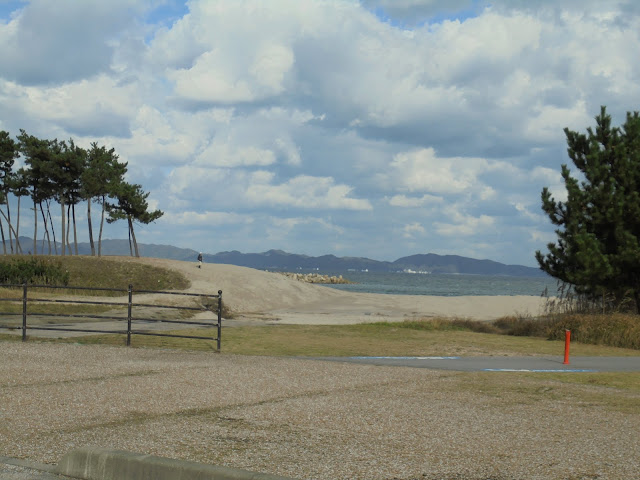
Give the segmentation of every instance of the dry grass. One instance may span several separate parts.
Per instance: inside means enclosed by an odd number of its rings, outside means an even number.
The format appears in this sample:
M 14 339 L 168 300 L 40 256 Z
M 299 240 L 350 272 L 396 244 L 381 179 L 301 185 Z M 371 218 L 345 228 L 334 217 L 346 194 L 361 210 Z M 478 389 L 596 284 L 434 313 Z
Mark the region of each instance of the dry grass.
M 498 355 L 562 355 L 565 344 L 561 341 L 551 341 L 534 337 L 519 337 L 496 334 L 483 334 L 457 328 L 451 329 L 448 321 L 438 320 L 443 326 L 442 330 L 435 328 L 424 329 L 421 321 L 415 329 L 401 323 L 386 323 L 332 326 L 317 326 L 293 325 L 242 327 L 222 327 L 222 352 L 235 354 L 273 356 L 386 356 L 473 355 L 477 356 Z M 215 342 L 205 340 L 142 336 L 133 336 L 132 343 L 133 347 L 162 348 L 215 351 Z M 640 351 L 572 342 L 571 355 L 582 356 L 631 356 L 640 355 Z M 88 344 L 125 345 L 125 338 L 121 335 L 95 335 L 54 341 Z M 171 331 L 175 334 L 217 337 L 216 329 L 186 328 Z
M 570 314 L 554 314 L 539 318 L 513 316 L 495 320 L 492 324 L 496 331 L 504 334 L 520 336 L 533 336 L 542 337 L 552 340 L 563 340 L 566 330 L 570 330 L 572 339 L 584 343 L 634 349 L 640 350 L 640 316 L 622 313 L 598 314 L 584 314 L 572 313 Z
M 512 375 L 496 375 L 492 372 L 475 372 L 463 374 L 464 381 L 457 383 L 451 393 L 466 391 L 491 397 L 496 404 L 506 408 L 523 404 L 532 405 L 551 399 L 555 402 L 601 409 L 608 411 L 635 414 L 640 413 L 640 375 L 625 373 L 586 373 L 578 375 L 572 375 L 553 373 L 528 373 Z
M 120 258 L 81 256 L 36 256 L 48 262 L 54 262 L 61 265 L 63 269 L 69 273 L 68 285 L 97 288 L 111 288 L 120 290 L 110 295 L 122 295 L 126 290 L 128 285 L 132 284 L 136 290 L 182 290 L 189 287 L 190 281 L 182 274 L 173 270 L 136 262 L 137 261 L 127 261 Z M 80 290 L 65 289 L 61 290 L 55 289 L 47 290 L 38 290 L 53 294 L 78 295 L 109 295 L 108 292 L 95 292 Z M 25 258 L 22 256 L 5 256 L 2 261 Z

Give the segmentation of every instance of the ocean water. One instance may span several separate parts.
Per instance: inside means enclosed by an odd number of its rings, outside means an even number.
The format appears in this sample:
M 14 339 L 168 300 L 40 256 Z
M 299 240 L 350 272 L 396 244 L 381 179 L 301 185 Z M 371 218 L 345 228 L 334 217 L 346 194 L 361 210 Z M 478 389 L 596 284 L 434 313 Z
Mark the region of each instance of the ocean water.
M 557 280 L 550 277 L 521 277 L 451 274 L 428 274 L 396 272 L 391 273 L 371 272 L 350 272 L 317 272 L 323 274 L 340 275 L 344 278 L 357 283 L 351 284 L 329 285 L 333 288 L 347 291 L 386 294 L 450 296 L 477 295 L 521 295 L 540 296 L 546 291 L 550 297 L 557 292 Z

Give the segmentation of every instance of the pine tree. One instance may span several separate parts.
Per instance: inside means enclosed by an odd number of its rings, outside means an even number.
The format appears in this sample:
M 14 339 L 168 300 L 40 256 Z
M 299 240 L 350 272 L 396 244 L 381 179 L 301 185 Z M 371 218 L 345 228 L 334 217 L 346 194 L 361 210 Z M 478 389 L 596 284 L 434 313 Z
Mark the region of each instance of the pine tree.
M 9 241 L 11 250 L 13 254 L 13 246 L 11 234 L 11 227 L 10 212 L 8 196 L 11 186 L 12 169 L 15 162 L 19 155 L 18 144 L 10 136 L 8 132 L 4 131 L 0 131 L 0 191 L 2 199 L 6 204 L 7 212 L 6 216 L 9 227 Z M 6 253 L 6 248 L 5 244 L 4 231 L 2 230 L 3 251 Z M 15 243 L 18 244 L 18 238 Z
M 115 188 L 115 195 L 117 199 L 117 204 L 107 203 L 107 209 L 109 216 L 106 223 L 112 223 L 118 220 L 126 219 L 128 223 L 131 256 L 138 257 L 140 256 L 134 230 L 134 221 L 145 224 L 149 224 L 160 218 L 165 213 L 159 210 L 149 211 L 149 206 L 147 200 L 150 192 L 144 192 L 141 185 L 122 182 Z
M 628 297 L 634 300 L 636 311 L 640 311 L 640 119 L 638 112 L 628 113 L 624 124 L 620 127 L 611 127 L 611 117 L 602 106 L 600 115 L 595 117 L 596 129 L 587 128 L 587 135 L 565 129 L 568 147 L 568 155 L 579 172 L 576 179 L 566 165 L 562 165 L 562 174 L 567 192 L 567 201 L 556 201 L 546 186 L 542 192 L 542 208 L 556 227 L 557 242 L 548 244 L 548 252 L 545 256 L 537 250 L 536 258 L 541 268 L 552 276 L 575 287 L 577 292 L 595 298 L 610 298 L 617 307 Z
M 93 234 L 93 229 L 91 215 L 91 204 L 93 199 L 99 199 L 101 203 L 101 217 L 98 241 L 98 256 L 101 256 L 101 244 L 106 208 L 106 201 L 107 197 L 116 198 L 116 189 L 124 180 L 124 176 L 127 171 L 127 163 L 122 163 L 118 162 L 118 156 L 113 148 L 107 150 L 105 146 L 98 147 L 97 143 L 93 142 L 88 153 L 88 164 L 82 175 L 83 196 L 87 202 L 87 214 L 89 238 L 91 250 L 91 254 L 95 256 L 95 248 Z

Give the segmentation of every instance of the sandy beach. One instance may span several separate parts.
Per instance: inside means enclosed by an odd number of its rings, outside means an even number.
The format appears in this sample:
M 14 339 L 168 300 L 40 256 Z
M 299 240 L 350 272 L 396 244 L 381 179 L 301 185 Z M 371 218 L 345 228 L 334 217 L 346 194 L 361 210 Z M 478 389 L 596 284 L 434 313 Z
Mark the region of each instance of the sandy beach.
M 306 283 L 274 273 L 230 265 L 216 264 L 204 264 L 201 269 L 197 268 L 197 263 L 153 258 L 141 258 L 135 260 L 180 271 L 192 281 L 189 291 L 200 293 L 215 293 L 222 289 L 224 301 L 235 314 L 235 322 L 254 322 L 288 324 L 343 324 L 385 321 L 401 321 L 414 318 L 435 317 L 453 317 L 488 320 L 516 314 L 535 316 L 542 312 L 546 299 L 535 296 L 469 296 L 449 297 L 406 295 L 390 295 L 346 292 L 326 286 Z M 125 261 L 128 257 L 116 257 Z

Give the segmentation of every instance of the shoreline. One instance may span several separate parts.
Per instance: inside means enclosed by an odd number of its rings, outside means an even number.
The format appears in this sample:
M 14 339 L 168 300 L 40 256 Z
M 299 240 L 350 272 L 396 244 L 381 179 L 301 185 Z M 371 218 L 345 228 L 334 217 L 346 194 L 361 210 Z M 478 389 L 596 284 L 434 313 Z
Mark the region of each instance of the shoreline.
M 193 262 L 141 257 L 137 261 L 180 271 L 191 281 L 190 292 L 199 293 L 213 293 L 222 290 L 222 299 L 238 318 L 243 318 L 293 324 L 331 324 L 368 323 L 374 321 L 400 321 L 408 319 L 435 317 L 452 317 L 489 320 L 512 315 L 536 316 L 543 313 L 547 299 L 539 296 L 518 295 L 510 296 L 437 296 L 386 294 L 351 292 L 325 285 L 305 283 L 277 273 L 225 264 L 203 264 L 201 269 Z

